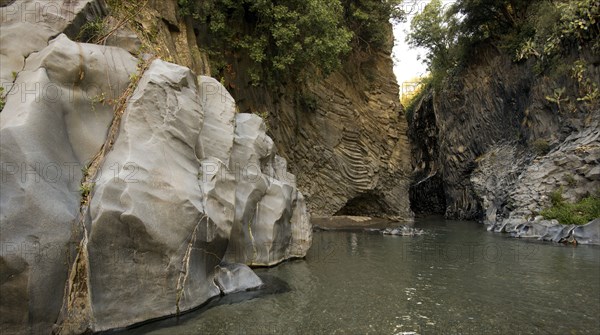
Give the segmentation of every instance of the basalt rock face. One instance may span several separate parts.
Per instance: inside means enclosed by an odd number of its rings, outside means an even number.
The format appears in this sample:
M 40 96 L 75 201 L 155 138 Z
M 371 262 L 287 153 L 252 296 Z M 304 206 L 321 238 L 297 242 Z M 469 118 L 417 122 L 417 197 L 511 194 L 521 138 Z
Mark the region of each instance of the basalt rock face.
M 15 49 L 3 49 L 2 67 L 26 56 L 6 97 L 6 105 L 0 114 L 2 182 L 0 192 L 0 237 L 3 248 L 0 257 L 0 326 L 4 334 L 78 333 L 113 329 L 189 310 L 220 294 L 254 288 L 262 284 L 246 265 L 272 265 L 293 257 L 304 257 L 311 243 L 310 221 L 302 195 L 295 186 L 295 177 L 288 173 L 285 161 L 275 153 L 272 140 L 265 135 L 265 125 L 258 116 L 238 114 L 232 97 L 216 80 L 198 76 L 187 68 L 149 57 L 142 62 L 122 48 L 76 43 L 63 34 L 32 47 L 26 54 L 19 47 L 16 22 L 13 30 L 0 30 L 1 46 L 14 45 Z M 93 176 L 93 182 L 81 184 L 84 176 Z M 24 35 L 31 23 L 23 23 Z
M 232 83 L 232 93 L 239 103 L 241 111 L 269 115 L 269 133 L 273 135 L 277 149 L 287 160 L 312 214 L 317 216 L 342 215 L 366 215 L 380 217 L 395 217 L 399 219 L 412 219 L 412 213 L 409 207 L 408 190 L 411 166 L 406 121 L 398 100 L 399 89 L 392 71 L 393 63 L 390 57 L 392 41 L 388 47 L 370 52 L 354 51 L 344 62 L 342 69 L 324 79 L 292 89 L 281 88 L 278 93 L 268 91 L 264 88 L 249 86 L 251 80 L 241 68 L 248 64 L 233 61 L 233 70 L 227 80 Z
M 444 214 L 450 218 L 472 219 L 477 218 L 482 208 L 470 182 L 469 177 L 475 166 L 475 160 L 497 142 L 515 140 L 520 136 L 520 125 L 524 116 L 531 83 L 528 73 L 512 65 L 510 58 L 499 55 L 490 50 L 472 56 L 479 61 L 470 65 L 460 76 L 445 84 L 441 91 L 426 95 L 412 116 L 410 133 L 413 144 L 413 164 L 416 169 L 418 182 L 429 176 L 436 176 L 442 180 L 445 198 Z M 426 189 L 413 191 L 428 197 Z M 425 143 L 421 136 L 426 136 L 429 140 Z M 427 183 L 423 183 L 422 187 L 427 187 Z
M 150 52 L 157 55 L 166 60 L 189 68 L 199 75 L 211 75 L 206 55 L 199 49 L 191 18 L 181 16 L 177 0 L 151 0 L 147 1 L 114 1 L 115 7 L 109 7 L 110 13 L 109 17 L 105 20 L 107 29 L 114 31 L 100 43 L 121 47 L 136 55 L 145 52 Z
M 317 101 L 315 110 L 301 110 L 299 119 L 295 123 L 290 110 L 279 117 L 285 121 L 274 133 L 284 147 L 292 148 L 291 160 L 298 171 L 298 181 L 307 197 L 311 210 L 318 214 L 327 215 L 335 214 L 344 215 L 394 216 L 400 219 L 412 219 L 409 203 L 408 192 L 410 177 L 410 152 L 407 135 L 407 126 L 401 107 L 398 102 L 398 86 L 391 70 L 392 62 L 387 51 L 382 50 L 369 57 L 373 57 L 359 65 L 348 63 L 343 70 L 310 88 Z M 363 72 L 355 75 L 358 68 Z
M 411 117 L 409 134 L 412 144 L 415 181 L 411 188 L 411 197 L 425 207 L 412 206 L 420 212 L 445 214 L 447 218 L 481 219 L 494 230 L 507 231 L 505 224 L 513 228 L 534 218 L 544 208 L 550 206 L 549 193 L 562 187 L 567 201 L 576 201 L 598 190 L 597 172 L 599 162 L 597 156 L 600 109 L 597 104 L 572 101 L 558 105 L 550 99 L 557 88 L 563 88 L 566 96 L 578 97 L 578 85 L 568 71 L 549 70 L 543 75 L 533 74 L 534 61 L 515 64 L 510 57 L 489 47 L 481 46 L 473 56 L 474 61 L 443 84 L 442 88 L 424 95 Z M 593 55 L 583 51 L 566 57 L 565 62 L 571 64 L 580 59 L 587 61 L 586 74 L 594 82 L 600 81 L 600 69 Z M 439 206 L 442 201 L 421 201 L 421 199 L 443 199 L 444 206 Z
M 543 222 L 538 214 L 551 204 L 550 194 L 560 189 L 566 202 L 575 202 L 600 190 L 600 126 L 597 123 L 571 135 L 567 139 L 546 155 L 538 157 L 507 144 L 496 145 L 480 158 L 477 167 L 471 176 L 470 180 L 486 211 L 483 221 L 490 231 L 510 233 L 518 237 L 532 237 L 559 242 L 575 242 L 585 244 L 600 244 L 598 223 L 594 222 L 577 228 L 578 235 L 574 226 L 562 226 L 555 220 Z

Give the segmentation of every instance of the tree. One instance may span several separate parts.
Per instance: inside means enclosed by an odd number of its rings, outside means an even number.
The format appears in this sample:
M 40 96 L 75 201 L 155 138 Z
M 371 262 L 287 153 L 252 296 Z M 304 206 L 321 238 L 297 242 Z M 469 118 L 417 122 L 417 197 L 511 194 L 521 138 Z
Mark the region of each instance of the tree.
M 526 18 L 527 8 L 529 4 L 540 0 L 458 0 L 451 8 L 450 15 L 458 15 L 462 16 L 460 27 L 461 34 L 472 38 L 478 40 L 499 36 L 508 32 Z
M 308 77 L 323 77 L 340 67 L 343 56 L 353 49 L 369 50 L 391 47 L 389 20 L 402 20 L 401 0 L 201 0 L 178 0 L 181 14 L 193 18 L 200 33 L 201 45 L 208 49 L 213 71 L 226 78 L 226 73 L 232 69 L 232 64 L 244 60 L 243 71 L 250 76 L 253 84 L 281 84 L 291 80 L 300 81 Z M 252 64 L 247 64 L 246 60 L 250 60 Z
M 390 20 L 396 23 L 405 20 L 405 14 L 401 8 L 402 0 L 344 0 L 343 3 L 345 10 L 346 23 L 349 28 L 354 34 L 354 45 L 362 49 L 377 48 L 385 48 L 390 41 L 387 26 Z
M 432 72 L 441 69 L 450 67 L 453 62 L 450 51 L 456 40 L 456 31 L 457 23 L 455 17 L 444 11 L 440 0 L 433 0 L 424 7 L 423 11 L 415 16 L 411 22 L 411 31 L 407 38 L 407 42 L 414 47 L 422 47 L 428 50 L 425 61 Z
M 291 0 L 287 1 L 265 0 L 210 0 L 193 2 L 189 0 L 179 0 L 183 14 L 196 18 L 207 32 L 208 37 L 204 42 L 212 52 L 213 60 L 218 57 L 221 64 L 216 70 L 223 70 L 228 64 L 227 56 L 246 56 L 254 63 L 249 70 L 254 83 L 276 83 L 317 72 L 327 74 L 340 66 L 340 56 L 350 50 L 349 42 L 352 38 L 352 33 L 344 24 L 344 9 L 339 0 Z

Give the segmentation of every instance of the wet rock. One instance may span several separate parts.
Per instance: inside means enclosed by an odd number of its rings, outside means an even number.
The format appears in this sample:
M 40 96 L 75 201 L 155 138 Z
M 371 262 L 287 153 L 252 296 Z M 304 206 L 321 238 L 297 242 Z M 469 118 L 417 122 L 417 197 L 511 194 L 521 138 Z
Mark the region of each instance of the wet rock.
M 532 222 L 528 222 L 520 224 L 512 231 L 512 236 L 520 238 L 533 238 L 542 239 L 542 237 L 546 235 L 550 227 L 555 226 L 549 221 L 534 221 Z
M 600 219 L 596 219 L 585 225 L 576 227 L 572 232 L 572 236 L 578 243 L 583 244 L 600 245 Z
M 381 231 L 384 235 L 409 236 L 419 236 L 424 234 L 424 230 L 412 227 L 406 226 L 399 226 L 401 227 L 391 228 L 387 228 Z
M 224 294 L 228 294 L 257 288 L 264 284 L 262 281 L 248 266 L 241 264 L 221 264 L 218 268 L 218 272 L 215 278 L 215 282 Z
M 559 224 L 555 224 L 547 228 L 546 232 L 542 237 L 541 235 L 540 239 L 546 241 L 551 241 L 560 240 L 560 237 L 559 237 L 562 233 L 564 226 Z

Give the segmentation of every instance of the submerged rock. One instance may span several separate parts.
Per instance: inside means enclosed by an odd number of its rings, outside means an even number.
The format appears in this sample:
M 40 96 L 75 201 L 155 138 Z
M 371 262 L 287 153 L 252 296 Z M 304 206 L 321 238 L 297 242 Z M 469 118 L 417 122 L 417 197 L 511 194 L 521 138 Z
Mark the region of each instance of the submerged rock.
M 419 236 L 425 234 L 424 230 L 412 227 L 406 226 L 399 226 L 401 227 L 391 228 L 387 228 L 381 231 L 384 235 L 409 236 Z
M 241 264 L 221 264 L 219 267 L 218 273 L 215 278 L 215 282 L 218 286 L 223 294 L 229 294 L 258 288 L 263 285 L 262 281 L 248 266 Z

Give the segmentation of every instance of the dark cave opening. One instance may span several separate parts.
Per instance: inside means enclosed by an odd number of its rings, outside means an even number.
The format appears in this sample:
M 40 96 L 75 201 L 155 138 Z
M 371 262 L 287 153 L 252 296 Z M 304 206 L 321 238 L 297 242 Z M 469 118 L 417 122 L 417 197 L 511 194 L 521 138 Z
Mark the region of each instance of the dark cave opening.
M 446 200 L 443 179 L 436 174 L 416 182 L 411 185 L 409 192 L 411 210 L 418 216 L 433 215 L 444 215 L 446 210 Z
M 366 192 L 368 193 L 363 193 L 349 200 L 334 216 L 363 216 L 380 217 L 384 215 L 388 212 L 388 208 L 381 196 L 372 192 Z

